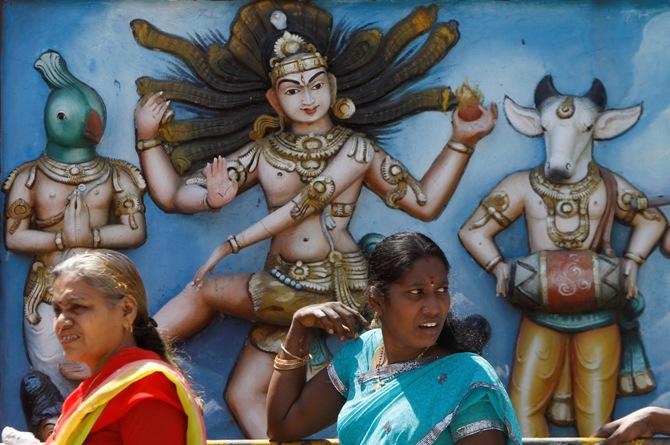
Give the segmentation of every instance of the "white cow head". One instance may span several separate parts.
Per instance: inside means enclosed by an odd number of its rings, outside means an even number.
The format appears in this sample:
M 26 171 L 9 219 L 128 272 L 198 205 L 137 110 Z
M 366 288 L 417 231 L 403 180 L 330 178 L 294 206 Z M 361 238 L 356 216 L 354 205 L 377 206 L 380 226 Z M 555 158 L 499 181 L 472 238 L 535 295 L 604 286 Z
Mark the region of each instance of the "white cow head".
M 605 110 L 607 98 L 605 89 L 600 80 L 595 79 L 589 91 L 584 96 L 570 96 L 559 93 L 554 86 L 551 75 L 547 75 L 538 84 L 535 91 L 535 108 L 522 107 L 506 96 L 504 102 L 504 109 L 508 120 L 515 130 L 527 136 L 533 137 L 544 134 L 546 149 L 545 176 L 556 181 L 570 181 L 574 175 L 586 172 L 586 166 L 592 158 L 592 140 L 604 140 L 613 138 L 625 132 L 637 122 L 642 112 L 642 105 L 637 105 L 629 108 Z

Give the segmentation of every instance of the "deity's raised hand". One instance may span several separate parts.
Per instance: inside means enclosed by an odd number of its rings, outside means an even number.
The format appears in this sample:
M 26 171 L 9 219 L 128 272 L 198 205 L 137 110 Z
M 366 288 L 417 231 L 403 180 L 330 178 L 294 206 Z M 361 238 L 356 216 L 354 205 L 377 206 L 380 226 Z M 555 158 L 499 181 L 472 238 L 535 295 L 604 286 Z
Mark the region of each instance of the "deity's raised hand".
M 158 128 L 167 116 L 167 112 L 171 101 L 166 101 L 163 96 L 163 92 L 159 92 L 147 97 L 143 97 L 138 103 L 135 110 L 135 125 L 137 132 L 137 140 L 147 140 L 156 138 L 158 134 Z
M 238 183 L 229 178 L 227 170 L 227 162 L 224 157 L 218 156 L 208 163 L 204 169 L 204 173 L 207 180 L 207 201 L 210 206 L 217 209 L 232 201 L 236 195 L 238 190 Z
M 70 195 L 64 212 L 63 239 L 64 246 L 69 248 L 80 247 L 91 247 L 93 244 L 93 237 L 92 228 L 90 222 L 90 215 L 88 207 L 79 189 L 75 189 Z
M 490 133 L 494 128 L 498 115 L 497 104 L 491 103 L 487 109 L 479 105 L 479 110 L 481 114 L 477 119 L 468 121 L 462 118 L 456 109 L 452 114 L 452 131 L 451 140 L 459 142 L 469 147 L 474 147 L 478 141 Z

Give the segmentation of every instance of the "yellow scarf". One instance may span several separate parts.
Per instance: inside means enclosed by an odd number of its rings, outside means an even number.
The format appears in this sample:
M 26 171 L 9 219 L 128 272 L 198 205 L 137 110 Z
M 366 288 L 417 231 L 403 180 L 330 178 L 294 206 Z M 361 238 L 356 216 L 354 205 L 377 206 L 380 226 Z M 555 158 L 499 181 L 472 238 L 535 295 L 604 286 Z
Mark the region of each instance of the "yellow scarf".
M 57 445 L 82 445 L 93 426 L 109 401 L 131 384 L 155 372 L 161 373 L 175 384 L 180 402 L 188 419 L 187 430 L 187 445 L 202 445 L 206 443 L 205 429 L 199 406 L 195 400 L 184 377 L 179 373 L 161 361 L 151 360 L 140 360 L 128 364 L 120 368 L 111 375 L 93 392 L 65 419 L 61 425 L 57 425 L 52 444 Z

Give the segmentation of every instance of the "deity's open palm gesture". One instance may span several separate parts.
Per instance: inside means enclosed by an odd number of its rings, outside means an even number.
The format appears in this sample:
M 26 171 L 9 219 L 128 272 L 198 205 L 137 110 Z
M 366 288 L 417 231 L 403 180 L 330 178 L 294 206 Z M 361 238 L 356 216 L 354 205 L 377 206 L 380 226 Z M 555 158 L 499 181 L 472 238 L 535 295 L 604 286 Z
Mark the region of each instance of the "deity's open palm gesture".
M 208 163 L 204 169 L 204 173 L 207 179 L 207 201 L 210 206 L 214 208 L 219 208 L 230 202 L 236 196 L 238 189 L 238 183 L 230 179 L 227 172 L 227 162 L 224 157 L 218 156 Z

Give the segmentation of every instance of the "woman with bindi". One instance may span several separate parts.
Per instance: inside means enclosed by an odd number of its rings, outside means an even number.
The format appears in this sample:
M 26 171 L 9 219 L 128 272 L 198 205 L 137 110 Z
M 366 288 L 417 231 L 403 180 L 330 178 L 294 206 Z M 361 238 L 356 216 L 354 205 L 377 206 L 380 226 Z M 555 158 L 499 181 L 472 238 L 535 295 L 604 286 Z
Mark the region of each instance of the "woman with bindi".
M 226 157 L 217 157 L 193 175 L 182 178 L 174 168 L 175 150 L 169 156 L 158 137 L 167 132 L 160 124 L 168 110 L 170 92 L 154 94 L 137 106 L 136 120 L 139 154 L 152 196 L 161 208 L 170 211 L 195 212 L 220 208 L 257 183 L 262 187 L 268 206 L 268 215 L 238 233 L 230 235 L 213 252 L 182 292 L 170 301 L 155 315 L 161 329 L 171 338 L 185 338 L 198 332 L 220 313 L 256 322 L 226 388 L 226 401 L 247 437 L 266 437 L 265 401 L 274 358 L 296 311 L 310 304 L 338 301 L 356 312 L 362 312 L 366 303 L 367 261 L 348 228 L 364 185 L 390 205 L 426 222 L 438 217 L 452 196 L 478 141 L 492 131 L 497 113 L 494 104 L 488 110 L 476 104 L 477 117 L 468 121 L 453 112 L 451 137 L 420 179 L 415 179 L 404 165 L 363 132 L 364 124 L 354 125 L 358 113 L 370 122 L 385 118 L 386 125 L 406 115 L 429 109 L 454 110 L 457 100 L 447 87 L 420 93 L 422 100 L 429 98 L 434 105 L 416 101 L 419 96 L 402 97 L 391 105 L 360 98 L 367 103 L 358 110 L 355 100 L 338 96 L 338 79 L 325 53 L 332 23 L 306 26 L 304 21 L 329 19 L 330 14 L 309 2 L 287 2 L 293 6 L 278 10 L 268 2 L 255 2 L 242 8 L 227 47 L 231 51 L 248 51 L 237 60 L 262 60 L 262 65 L 251 67 L 266 84 L 262 94 L 273 115 L 256 116 L 250 136 L 253 140 Z M 264 271 L 220 276 L 207 276 L 221 260 L 265 239 L 272 239 Z M 459 38 L 456 22 L 438 24 L 425 45 L 440 59 Z M 310 376 L 326 366 L 329 354 L 321 335 L 314 339 Z M 420 22 L 432 26 L 437 9 L 420 7 L 403 21 L 406 30 Z M 161 35 L 164 43 L 173 38 L 142 22 L 133 22 L 136 39 L 151 47 L 151 35 Z M 370 83 L 357 86 L 361 92 L 369 86 L 381 98 L 398 86 L 384 83 L 382 66 Z M 254 20 L 260 20 L 253 45 L 241 46 L 242 41 L 249 43 L 247 32 Z
M 359 314 L 338 302 L 307 306 L 296 312 L 284 344 L 276 357 L 268 395 L 268 431 L 271 438 L 278 441 L 293 440 L 308 436 L 336 421 L 340 444 L 446 444 L 471 445 L 522 444 L 516 419 L 506 392 L 490 364 L 478 354 L 489 337 L 490 329 L 485 319 L 474 315 L 460 321 L 451 314 L 448 286 L 449 265 L 442 250 L 423 234 L 404 232 L 390 236 L 379 243 L 370 256 L 368 300 L 381 327 L 358 334 L 367 323 Z M 310 340 L 320 329 L 349 339 L 327 368 L 305 383 L 305 366 L 309 360 Z

